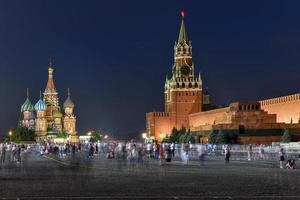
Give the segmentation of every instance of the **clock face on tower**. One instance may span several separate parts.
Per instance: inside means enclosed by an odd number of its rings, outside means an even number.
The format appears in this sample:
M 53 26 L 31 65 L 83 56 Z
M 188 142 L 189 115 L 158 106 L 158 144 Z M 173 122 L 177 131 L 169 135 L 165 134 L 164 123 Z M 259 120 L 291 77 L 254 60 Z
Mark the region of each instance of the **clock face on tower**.
M 190 72 L 190 68 L 187 66 L 183 66 L 185 67 L 181 67 L 180 70 L 181 74 L 185 76 L 188 76 Z

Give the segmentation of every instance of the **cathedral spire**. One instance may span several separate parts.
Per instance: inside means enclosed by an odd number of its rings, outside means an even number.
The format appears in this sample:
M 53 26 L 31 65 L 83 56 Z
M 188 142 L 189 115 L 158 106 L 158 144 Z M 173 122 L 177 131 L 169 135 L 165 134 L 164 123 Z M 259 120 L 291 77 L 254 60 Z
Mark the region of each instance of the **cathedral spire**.
M 53 66 L 51 59 L 50 60 L 48 70 L 48 81 L 47 83 L 45 92 L 55 92 L 55 86 L 53 78 L 54 67 Z
M 184 11 L 181 11 L 181 25 L 178 39 L 178 43 L 183 44 L 181 43 L 187 42 L 188 38 L 187 40 L 187 34 L 185 29 L 184 18 L 185 14 Z
M 74 108 L 74 104 L 71 99 L 70 94 L 70 88 L 68 88 L 68 95 L 66 100 L 63 105 L 65 109 L 66 108 Z
M 26 91 L 27 93 L 27 99 L 29 99 L 29 89 L 28 87 Z

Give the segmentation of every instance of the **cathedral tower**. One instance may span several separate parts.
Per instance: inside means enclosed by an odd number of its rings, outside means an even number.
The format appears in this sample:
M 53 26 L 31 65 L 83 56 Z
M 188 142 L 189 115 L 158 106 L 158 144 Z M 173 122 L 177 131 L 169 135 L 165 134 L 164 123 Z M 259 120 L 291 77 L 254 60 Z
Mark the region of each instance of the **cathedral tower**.
M 64 129 L 65 132 L 72 136 L 76 135 L 76 118 L 73 112 L 75 106 L 72 100 L 71 99 L 70 94 L 70 90 L 68 87 L 68 96 L 66 100 L 63 105 L 64 111 L 63 125 Z
M 181 25 L 178 39 L 175 43 L 174 48 L 174 63 L 172 69 L 172 77 L 169 79 L 167 76 L 165 84 L 165 111 L 175 116 L 175 120 L 176 128 L 180 128 L 181 126 L 188 127 L 188 115 L 192 113 L 200 112 L 202 109 L 202 83 L 201 76 L 195 77 L 194 64 L 192 58 L 192 42 L 188 40 L 187 33 L 185 28 L 184 17 L 184 12 L 181 12 Z
M 48 129 L 46 117 L 45 115 L 46 111 L 46 105 L 42 99 L 42 95 L 40 91 L 40 98 L 38 102 L 36 103 L 34 107 L 36 111 L 35 129 L 36 136 L 39 138 L 45 138 L 47 134 L 47 127 Z
M 61 132 L 62 130 L 62 124 L 61 122 L 62 118 L 62 114 L 60 111 L 59 101 L 58 94 L 56 90 L 54 82 L 53 77 L 54 68 L 51 62 L 50 63 L 48 69 L 48 80 L 45 91 L 44 92 L 44 101 L 46 105 L 47 109 L 46 110 L 46 117 L 48 124 L 48 129 L 53 131 L 56 132 Z
M 27 87 L 27 97 L 25 101 L 22 105 L 21 108 L 21 112 L 23 115 L 23 120 L 21 120 L 20 125 L 29 129 L 30 130 L 34 130 L 35 123 L 34 116 L 34 107 L 29 98 L 29 90 Z

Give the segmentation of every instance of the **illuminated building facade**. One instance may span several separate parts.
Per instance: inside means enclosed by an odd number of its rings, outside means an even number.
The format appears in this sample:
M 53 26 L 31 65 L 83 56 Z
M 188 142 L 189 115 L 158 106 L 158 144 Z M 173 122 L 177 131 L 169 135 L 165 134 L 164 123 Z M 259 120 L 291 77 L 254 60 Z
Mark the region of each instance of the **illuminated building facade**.
M 20 121 L 20 125 L 29 129 L 35 131 L 37 139 L 45 139 L 50 136 L 53 137 L 59 133 L 64 132 L 69 134 L 69 141 L 77 141 L 76 122 L 76 118 L 73 112 L 75 106 L 71 99 L 70 95 L 70 91 L 68 88 L 68 96 L 66 100 L 63 105 L 63 111 L 59 104 L 59 100 L 58 93 L 55 86 L 53 76 L 54 68 L 51 61 L 48 68 L 48 81 L 45 90 L 43 94 L 43 99 L 40 91 L 40 98 L 34 106 L 29 99 L 29 93 L 27 90 L 27 98 L 21 107 L 22 118 Z
M 189 129 L 197 136 L 199 142 L 207 143 L 209 134 L 212 130 L 216 132 L 220 130 L 227 133 L 236 142 L 244 144 L 247 143 L 265 143 L 278 142 L 282 140 L 282 135 L 284 130 L 289 130 L 293 141 L 300 141 L 300 94 L 293 95 L 255 102 L 235 102 L 224 108 L 217 108 L 211 105 L 210 98 L 207 89 L 202 93 L 202 80 L 200 74 L 196 78 L 194 64 L 192 57 L 192 43 L 188 40 L 184 22 L 184 13 L 181 13 L 182 18 L 179 36 L 174 46 L 174 63 L 172 67 L 172 76 L 166 78 L 164 94 L 165 94 L 165 112 L 151 112 L 146 114 L 146 126 L 147 132 L 157 140 L 161 140 L 170 134 L 174 127 L 178 129 L 182 127 Z

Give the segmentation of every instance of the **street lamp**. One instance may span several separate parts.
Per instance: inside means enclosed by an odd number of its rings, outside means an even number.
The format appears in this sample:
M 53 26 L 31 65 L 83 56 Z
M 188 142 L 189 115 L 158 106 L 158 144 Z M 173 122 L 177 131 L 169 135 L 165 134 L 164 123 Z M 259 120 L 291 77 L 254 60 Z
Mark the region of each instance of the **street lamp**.
M 11 141 L 12 131 L 9 131 L 10 143 Z
M 88 132 L 87 135 L 90 136 L 92 135 L 92 132 Z
M 104 139 L 107 139 L 108 137 L 108 135 L 106 135 L 105 134 Z
M 142 133 L 142 138 L 145 139 L 147 138 L 147 133 Z

